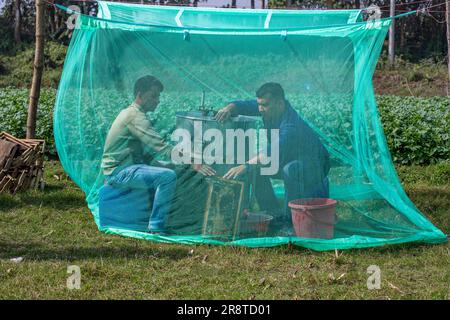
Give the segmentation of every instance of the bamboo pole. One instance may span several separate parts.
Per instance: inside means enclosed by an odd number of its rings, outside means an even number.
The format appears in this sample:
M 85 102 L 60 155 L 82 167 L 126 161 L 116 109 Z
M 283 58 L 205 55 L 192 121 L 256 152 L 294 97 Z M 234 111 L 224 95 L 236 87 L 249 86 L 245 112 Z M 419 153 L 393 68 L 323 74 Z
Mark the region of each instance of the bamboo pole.
M 31 139 L 35 137 L 36 122 L 36 118 L 42 77 L 43 69 L 44 33 L 44 23 L 45 5 L 43 0 L 36 0 L 36 36 L 35 53 L 33 71 L 33 76 L 29 99 L 28 115 L 27 122 L 27 130 L 26 135 L 27 139 Z
M 395 19 L 392 19 L 390 28 L 389 29 L 389 42 L 388 53 L 389 63 L 392 67 L 393 66 L 395 61 Z M 391 18 L 395 16 L 395 0 L 390 0 L 390 16 Z

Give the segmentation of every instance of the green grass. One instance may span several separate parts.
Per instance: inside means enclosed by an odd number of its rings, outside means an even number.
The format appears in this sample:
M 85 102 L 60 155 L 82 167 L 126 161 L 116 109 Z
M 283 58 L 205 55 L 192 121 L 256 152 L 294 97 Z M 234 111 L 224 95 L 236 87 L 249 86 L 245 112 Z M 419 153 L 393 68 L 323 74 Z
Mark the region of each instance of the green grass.
M 392 68 L 388 62 L 387 56 L 383 53 L 378 61 L 373 80 L 375 91 L 378 95 L 417 96 L 421 97 L 442 96 L 446 96 L 448 83 L 447 66 L 445 58 L 437 59 L 430 58 L 415 62 L 411 62 L 397 55 L 395 66 Z M 13 54 L 5 55 L 0 55 L 0 88 L 9 87 L 19 87 L 30 88 L 33 70 L 34 45 L 24 45 L 22 49 L 17 49 Z M 60 80 L 64 61 L 68 47 L 53 41 L 46 41 L 45 45 L 44 64 L 44 70 L 42 82 L 43 87 L 57 88 Z
M 437 61 L 433 59 L 425 59 L 415 63 L 405 60 L 398 56 L 396 58 L 395 66 L 391 68 L 386 55 L 382 55 L 379 60 L 374 74 L 373 81 L 376 94 L 388 95 L 426 97 L 439 96 L 447 97 L 448 76 L 447 67 L 445 60 Z
M 63 299 L 147 298 L 184 299 L 234 298 L 239 299 L 423 299 L 450 299 L 450 244 L 426 245 L 414 244 L 335 252 L 316 252 L 299 248 L 282 247 L 257 249 L 227 247 L 175 245 L 154 243 L 103 234 L 98 231 L 85 204 L 83 193 L 70 181 L 66 179 L 58 162 L 47 162 L 46 167 L 46 178 L 47 184 L 45 192 L 32 191 L 13 196 L 0 194 L 0 298 Z M 445 233 L 450 233 L 450 163 L 424 167 L 398 167 L 399 174 L 409 195 L 419 208 Z M 68 265 L 79 265 L 81 270 L 81 290 L 70 290 L 66 288 L 67 270 Z M 367 290 L 367 267 L 374 264 L 381 268 L 381 290 Z M 14 257 L 24 257 L 23 262 L 17 264 L 10 261 Z M 56 179 L 59 174 L 63 179 Z
M 17 50 L 16 54 L 6 55 L 0 55 L 0 87 L 7 87 L 9 86 L 30 88 L 33 73 L 34 45 L 24 44 L 22 50 Z M 65 46 L 53 41 L 46 41 L 44 47 L 44 69 L 42 79 L 42 87 L 48 87 L 57 88 L 60 79 L 67 48 Z

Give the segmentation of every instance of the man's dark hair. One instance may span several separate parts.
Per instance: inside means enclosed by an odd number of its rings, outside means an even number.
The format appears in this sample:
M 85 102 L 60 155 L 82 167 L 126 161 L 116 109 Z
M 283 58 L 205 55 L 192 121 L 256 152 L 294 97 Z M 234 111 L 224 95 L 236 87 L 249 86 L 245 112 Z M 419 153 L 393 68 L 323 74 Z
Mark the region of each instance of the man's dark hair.
M 268 98 L 279 100 L 284 100 L 285 98 L 284 90 L 283 89 L 279 83 L 270 82 L 262 85 L 256 92 L 256 97 L 261 98 L 270 97 Z
M 134 89 L 134 97 L 136 98 L 138 94 L 139 93 L 143 94 L 147 92 L 153 87 L 154 87 L 158 88 L 160 92 L 162 92 L 164 88 L 162 83 L 155 77 L 153 76 L 147 75 L 140 78 L 135 82 Z

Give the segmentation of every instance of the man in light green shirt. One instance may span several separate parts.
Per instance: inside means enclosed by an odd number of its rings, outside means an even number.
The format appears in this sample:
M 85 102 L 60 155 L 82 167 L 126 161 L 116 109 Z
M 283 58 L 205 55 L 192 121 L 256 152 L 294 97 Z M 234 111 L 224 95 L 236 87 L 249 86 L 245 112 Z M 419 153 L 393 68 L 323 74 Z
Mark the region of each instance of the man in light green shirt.
M 106 178 L 107 183 L 112 186 L 133 188 L 140 189 L 144 188 L 154 193 L 153 207 L 148 228 L 151 232 L 164 233 L 164 227 L 176 186 L 176 175 L 173 170 L 159 166 L 158 162 L 154 160 L 155 156 L 171 156 L 173 147 L 165 142 L 162 138 L 153 128 L 146 115 L 147 112 L 155 111 L 159 103 L 160 94 L 163 90 L 163 85 L 157 78 L 147 75 L 137 80 L 134 87 L 135 101 L 128 107 L 120 112 L 114 121 L 108 133 L 105 143 L 101 167 Z M 210 167 L 203 165 L 197 165 L 192 168 L 205 175 L 213 175 L 216 173 Z
M 157 153 L 163 156 L 170 156 L 172 149 L 170 145 L 166 144 L 157 132 L 155 132 L 146 116 L 142 106 L 134 102 L 129 107 L 121 111 L 113 123 L 109 131 L 105 144 L 102 162 L 103 173 L 106 175 L 112 174 L 115 169 L 147 161 Z

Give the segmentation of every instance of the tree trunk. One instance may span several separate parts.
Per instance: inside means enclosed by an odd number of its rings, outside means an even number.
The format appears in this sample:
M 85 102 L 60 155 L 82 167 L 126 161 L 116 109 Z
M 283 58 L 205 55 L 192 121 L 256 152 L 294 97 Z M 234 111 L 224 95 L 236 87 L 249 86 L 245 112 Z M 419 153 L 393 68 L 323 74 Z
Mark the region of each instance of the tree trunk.
M 290 8 L 292 5 L 292 0 L 286 0 L 286 8 Z
M 332 9 L 333 7 L 334 0 L 326 0 L 327 6 L 328 9 Z
M 14 17 L 15 15 L 14 24 L 14 37 L 16 45 L 21 43 L 21 13 L 20 8 L 21 0 L 15 0 L 14 3 Z
M 59 10 L 55 10 L 54 22 L 55 24 L 55 30 L 59 30 L 61 26 L 61 17 L 59 12 L 57 11 Z
M 53 36 L 56 32 L 57 31 L 55 21 L 56 20 L 55 15 L 55 8 L 54 10 L 53 8 L 49 10 L 49 14 L 48 15 L 49 19 L 48 19 L 50 30 L 50 34 Z
M 448 0 L 446 3 L 446 23 L 447 29 L 446 27 L 447 39 L 447 50 L 448 68 L 448 74 L 447 91 L 447 95 L 449 98 L 450 94 L 450 6 Z
M 255 0 L 251 0 L 251 9 L 255 9 Z
M 389 39 L 388 56 L 390 65 L 393 66 L 395 61 L 395 19 L 392 19 L 391 24 L 389 31 Z M 390 17 L 396 16 L 395 15 L 395 0 L 390 0 Z
M 404 20 L 401 19 L 397 22 L 399 22 L 399 44 L 398 48 L 400 53 L 404 52 L 404 49 L 406 45 L 405 27 L 405 23 Z
M 236 8 L 236 0 L 232 0 L 231 5 L 232 8 Z
M 355 5 L 356 9 L 362 8 L 361 7 L 361 5 L 360 0 L 355 0 Z
M 37 109 L 39 100 L 41 83 L 43 70 L 44 38 L 44 23 L 45 7 L 44 0 L 36 0 L 36 37 L 35 52 L 33 74 L 32 84 L 30 92 L 27 125 L 27 130 L 26 135 L 27 139 L 31 139 L 35 138 Z

